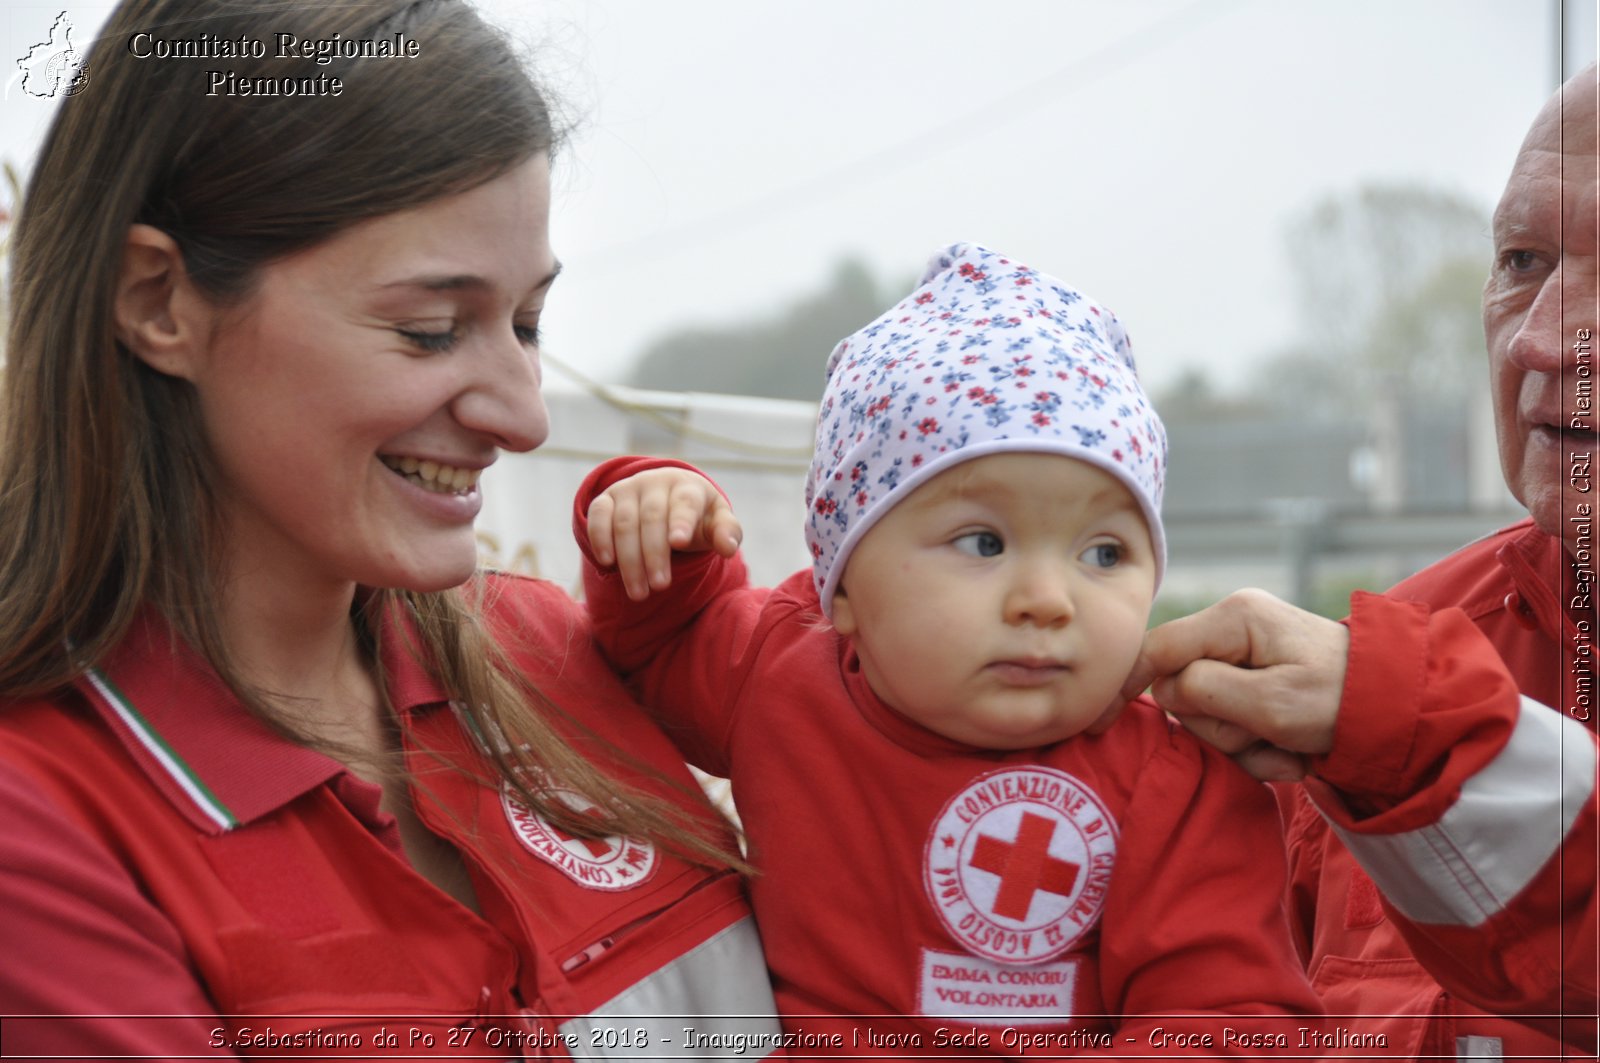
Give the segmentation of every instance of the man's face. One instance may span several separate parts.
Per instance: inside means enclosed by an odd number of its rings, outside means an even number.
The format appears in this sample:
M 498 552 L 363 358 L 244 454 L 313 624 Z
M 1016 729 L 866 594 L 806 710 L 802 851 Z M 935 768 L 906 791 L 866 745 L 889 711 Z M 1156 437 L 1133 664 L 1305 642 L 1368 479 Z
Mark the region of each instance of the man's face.
M 1574 543 L 1578 530 L 1572 518 L 1600 513 L 1600 466 L 1595 465 L 1600 408 L 1600 291 L 1597 287 L 1597 234 L 1600 230 L 1600 207 L 1597 203 L 1596 69 L 1591 67 L 1568 82 L 1538 115 L 1523 145 L 1494 217 L 1495 260 L 1484 291 L 1483 312 L 1502 471 L 1511 490 L 1545 532 Z

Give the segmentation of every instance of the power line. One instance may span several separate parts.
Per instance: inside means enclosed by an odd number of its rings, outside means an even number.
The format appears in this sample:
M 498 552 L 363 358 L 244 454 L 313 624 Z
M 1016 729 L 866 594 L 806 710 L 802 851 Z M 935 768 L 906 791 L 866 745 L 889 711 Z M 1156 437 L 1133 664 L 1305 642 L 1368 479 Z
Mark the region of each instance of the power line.
M 594 380 L 547 351 L 541 351 L 541 361 L 560 370 L 587 392 L 608 405 L 634 418 L 645 420 L 666 428 L 676 436 L 717 447 L 737 454 L 809 464 L 813 454 L 812 447 L 783 447 L 763 445 L 697 428 L 684 417 L 675 417 L 664 413 L 652 405 L 627 398 L 612 387 Z M 773 468 L 788 471 L 793 467 L 764 463 L 744 463 L 752 467 Z
M 718 213 L 601 250 L 587 257 L 591 267 L 603 266 L 608 259 L 623 258 L 634 261 L 682 252 L 687 245 L 740 226 L 763 221 L 781 210 L 798 210 L 838 195 L 844 189 L 874 181 L 950 149 L 975 136 L 988 133 L 1068 97 L 1107 76 L 1132 65 L 1150 53 L 1241 5 L 1244 0 L 1198 0 L 1156 26 L 1137 30 L 1026 85 L 995 98 L 941 124 L 782 189 L 752 199 Z

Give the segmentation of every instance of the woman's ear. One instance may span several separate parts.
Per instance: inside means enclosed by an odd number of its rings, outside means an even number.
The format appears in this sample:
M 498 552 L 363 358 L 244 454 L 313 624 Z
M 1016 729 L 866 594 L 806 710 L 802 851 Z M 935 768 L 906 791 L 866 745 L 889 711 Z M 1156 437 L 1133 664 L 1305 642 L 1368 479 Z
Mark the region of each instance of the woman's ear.
M 130 226 L 125 242 L 115 292 L 114 319 L 117 338 L 138 358 L 162 374 L 193 380 L 201 364 L 210 330 L 210 304 L 195 291 L 188 277 L 179 245 L 165 231 L 143 223 Z

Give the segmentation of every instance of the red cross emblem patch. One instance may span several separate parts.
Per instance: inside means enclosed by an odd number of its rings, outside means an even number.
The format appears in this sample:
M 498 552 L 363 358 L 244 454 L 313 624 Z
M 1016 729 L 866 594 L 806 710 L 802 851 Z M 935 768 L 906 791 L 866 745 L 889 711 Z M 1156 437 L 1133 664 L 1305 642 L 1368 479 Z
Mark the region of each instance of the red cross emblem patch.
M 972 953 L 1006 964 L 1035 964 L 1069 951 L 1098 922 L 1115 859 L 1118 827 L 1096 794 L 1080 780 L 1060 770 L 1032 766 L 1005 768 L 982 775 L 948 801 L 933 824 L 925 849 L 924 876 L 928 898 L 950 934 Z
M 576 837 L 554 826 L 535 813 L 507 786 L 502 788 L 501 801 L 512 830 L 522 845 L 536 856 L 560 870 L 582 886 L 595 890 L 616 891 L 634 888 L 649 880 L 659 863 L 658 851 L 652 843 L 614 836 L 597 839 Z M 582 814 L 596 814 L 599 806 L 572 790 L 550 789 L 548 793 Z

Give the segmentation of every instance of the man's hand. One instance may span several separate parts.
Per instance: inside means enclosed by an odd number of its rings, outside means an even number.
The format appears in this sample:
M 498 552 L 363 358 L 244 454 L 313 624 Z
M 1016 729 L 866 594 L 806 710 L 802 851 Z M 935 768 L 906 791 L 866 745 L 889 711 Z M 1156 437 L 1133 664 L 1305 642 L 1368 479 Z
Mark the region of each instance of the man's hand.
M 1259 590 L 1244 590 L 1192 615 L 1163 624 L 1147 633 L 1141 654 L 1122 692 L 1125 697 L 1135 697 L 1149 685 L 1154 699 L 1199 737 L 1229 754 L 1255 777 L 1268 780 L 1300 779 L 1306 774 L 1307 756 L 1329 752 L 1332 747 L 1349 651 L 1349 631 L 1341 624 L 1306 612 Z
M 712 550 L 727 558 L 737 553 L 743 530 L 728 502 L 707 478 L 679 467 L 647 470 L 613 484 L 591 503 L 587 516 L 589 543 L 597 564 L 617 567 L 630 600 L 642 601 L 654 590 L 662 590 L 671 584 L 671 553 L 675 550 L 690 552 Z

